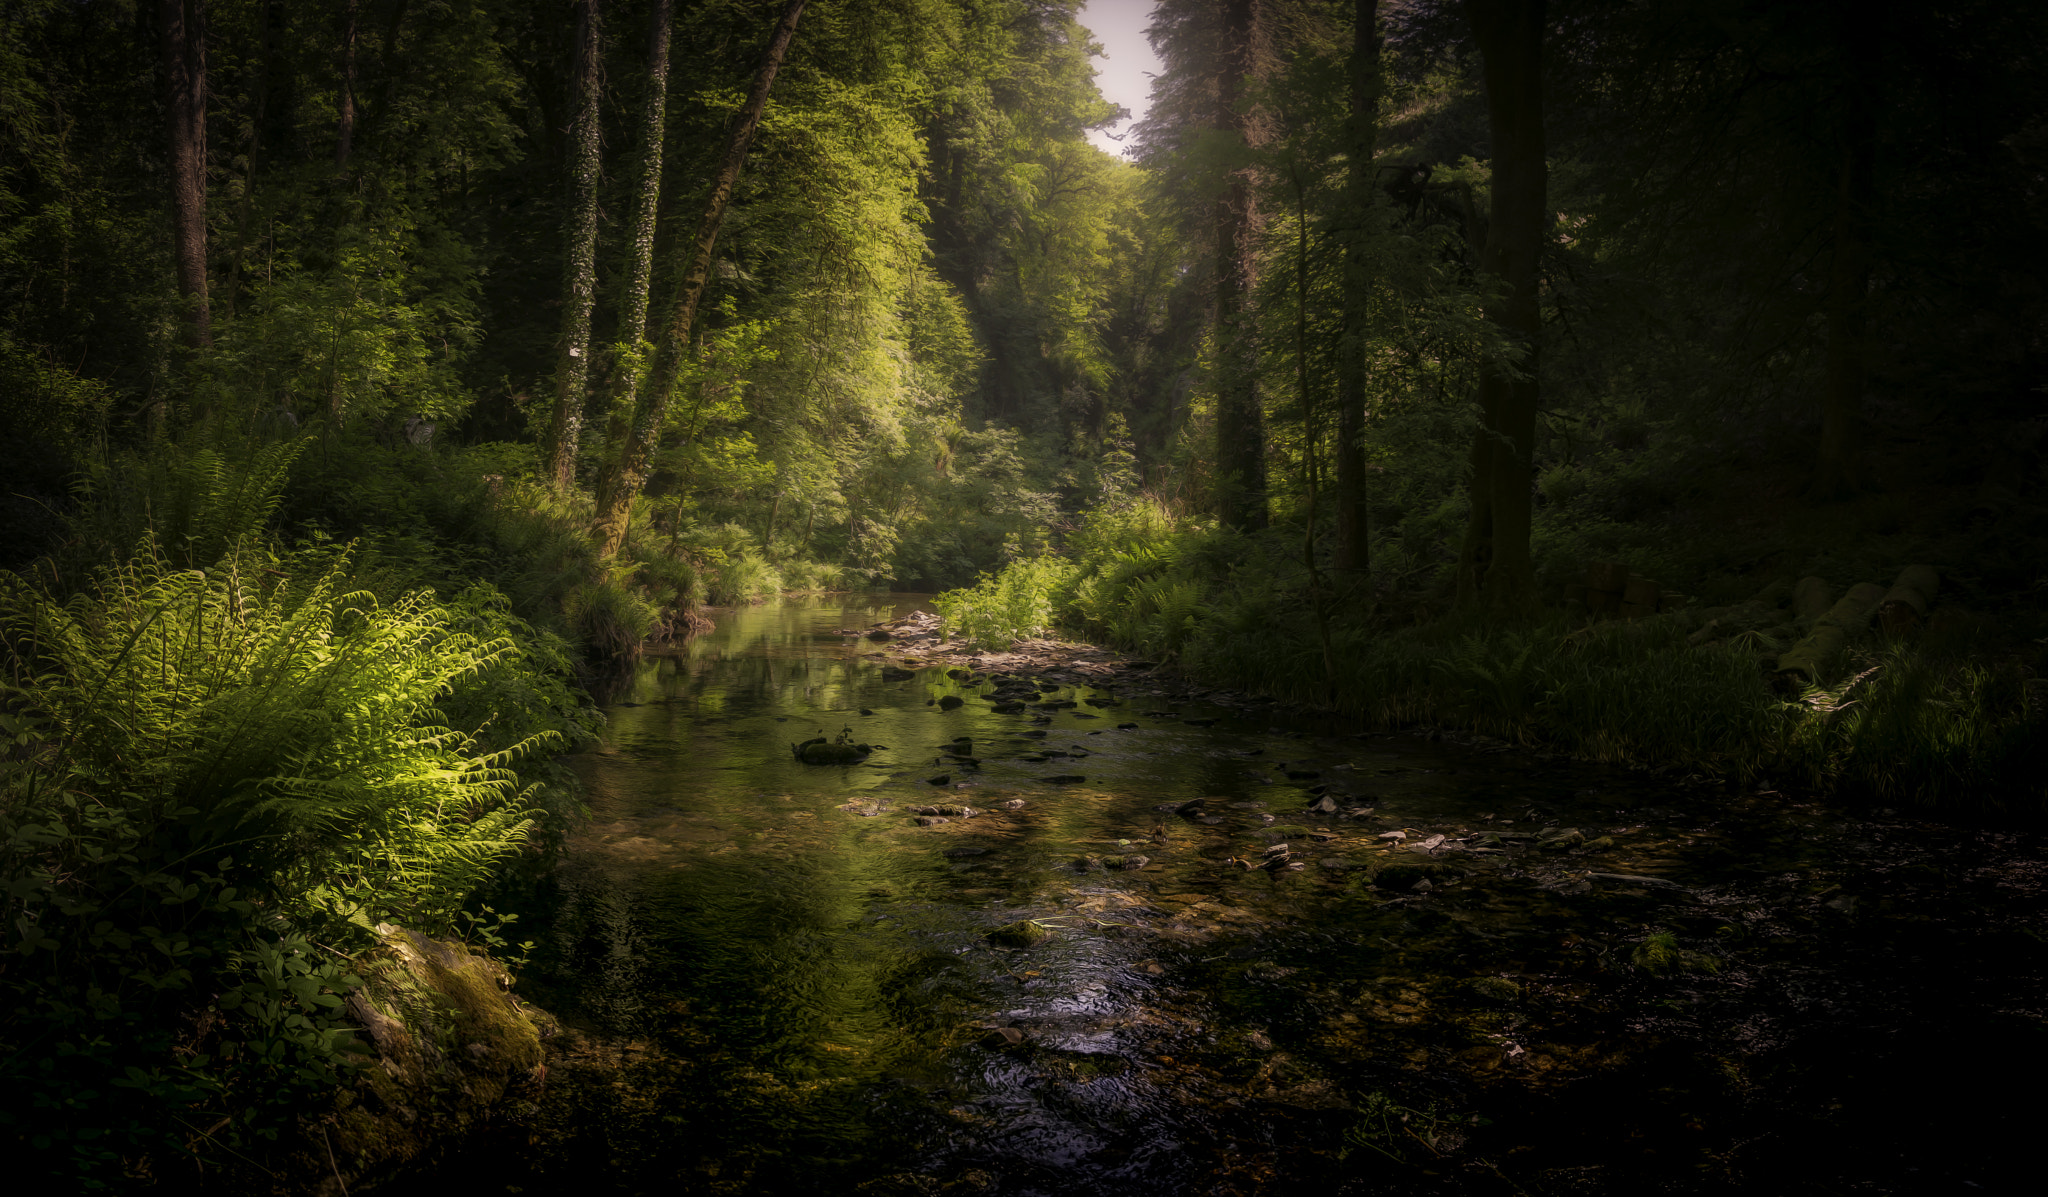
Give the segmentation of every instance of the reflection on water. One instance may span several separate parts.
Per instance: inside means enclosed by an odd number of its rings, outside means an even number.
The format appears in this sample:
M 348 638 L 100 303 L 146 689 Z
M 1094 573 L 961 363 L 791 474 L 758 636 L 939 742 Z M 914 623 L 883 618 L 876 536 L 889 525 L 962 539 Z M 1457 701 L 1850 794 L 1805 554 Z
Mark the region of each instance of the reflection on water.
M 1185 1193 L 1626 1191 L 1634 1186 L 1741 1189 L 1746 1168 L 1789 1166 L 1777 1109 L 1755 1095 L 1787 1066 L 1777 1056 L 1844 1010 L 1866 1008 L 1866 980 L 1828 969 L 1857 934 L 1822 881 L 1880 846 L 1804 813 L 1515 753 L 1375 735 L 1236 706 L 1209 706 L 1136 672 L 1097 686 L 1042 685 L 1012 714 L 981 700 L 1001 681 L 926 669 L 911 681 L 883 682 L 877 645 L 838 632 L 908 613 L 912 596 L 862 596 L 721 612 L 717 631 L 640 667 L 601 748 L 576 759 L 593 814 L 525 913 L 539 948 L 521 990 L 578 1029 L 562 1047 L 549 1096 L 458 1161 L 474 1184 L 533 1192 Z M 803 765 L 790 745 L 844 730 L 876 750 L 852 766 Z M 1653 929 L 1698 967 L 1659 978 L 1636 961 Z M 1051 933 L 1029 949 L 999 948 L 986 933 L 1027 918 Z M 915 814 L 933 803 L 971 807 L 973 816 Z M 1819 1117 L 1807 1136 L 1849 1133 Z

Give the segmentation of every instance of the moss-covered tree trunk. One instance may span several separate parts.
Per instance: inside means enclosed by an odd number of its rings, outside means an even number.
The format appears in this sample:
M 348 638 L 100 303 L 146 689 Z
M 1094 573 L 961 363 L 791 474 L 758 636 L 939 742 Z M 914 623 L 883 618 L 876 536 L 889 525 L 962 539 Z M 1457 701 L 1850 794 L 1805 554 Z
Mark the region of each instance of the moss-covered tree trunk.
M 1486 316 L 1520 355 L 1514 362 L 1494 360 L 1482 364 L 1479 388 L 1482 423 L 1476 435 L 1471 459 L 1470 518 L 1461 552 L 1458 582 L 1460 600 L 1511 609 L 1534 601 L 1534 579 L 1530 550 L 1532 469 L 1535 419 L 1539 400 L 1539 259 L 1548 222 L 1541 66 L 1545 15 L 1545 0 L 1466 0 L 1465 9 L 1483 58 L 1491 143 L 1491 212 L 1483 265 L 1504 292 L 1486 308 Z
M 581 0 L 577 33 L 576 74 L 577 108 L 571 148 L 571 210 L 565 250 L 563 316 L 556 366 L 556 394 L 547 443 L 546 473 L 557 490 L 567 492 L 574 484 L 589 374 L 589 342 L 594 303 L 599 181 L 601 173 L 602 12 L 600 0 Z
M 1338 440 L 1335 458 L 1336 488 L 1334 561 L 1339 570 L 1362 571 L 1369 565 L 1366 465 L 1362 442 L 1367 412 L 1365 360 L 1372 276 L 1367 240 L 1376 198 L 1374 171 L 1378 107 L 1381 89 L 1378 0 L 1357 0 L 1353 43 L 1349 62 L 1350 104 L 1344 139 L 1347 164 L 1344 204 L 1343 326 L 1337 375 Z
M 647 341 L 654 247 L 661 201 L 673 0 L 654 0 L 649 38 L 647 76 L 641 122 L 641 154 L 635 188 L 631 246 L 624 289 L 620 297 L 617 337 L 609 362 L 608 413 L 604 443 L 609 454 L 629 436 L 642 362 L 651 348 Z
M 161 61 L 167 129 L 171 220 L 176 287 L 183 306 L 183 336 L 189 348 L 197 349 L 211 346 L 207 261 L 206 200 L 206 161 L 207 71 L 205 45 L 206 29 L 204 0 L 161 0 L 159 11 Z
M 1249 167 L 1234 170 L 1215 208 L 1215 314 L 1217 378 L 1217 414 L 1216 419 L 1219 516 L 1224 526 L 1249 530 L 1264 528 L 1268 519 L 1265 453 L 1266 428 L 1258 383 L 1258 341 L 1249 300 L 1256 286 L 1258 211 Z M 1261 0 L 1225 0 L 1218 77 L 1216 127 L 1241 144 L 1255 141 L 1253 124 L 1241 106 L 1246 83 L 1255 71 Z
M 593 526 L 602 557 L 614 556 L 626 537 L 632 505 L 640 491 L 692 333 L 696 314 L 711 273 L 719 230 L 774 82 L 805 5 L 805 0 L 789 0 L 780 16 L 741 111 L 730 126 L 718 169 L 712 180 L 682 280 L 664 318 L 646 387 L 636 404 L 628 432 L 608 457 L 598 486 L 598 508 Z

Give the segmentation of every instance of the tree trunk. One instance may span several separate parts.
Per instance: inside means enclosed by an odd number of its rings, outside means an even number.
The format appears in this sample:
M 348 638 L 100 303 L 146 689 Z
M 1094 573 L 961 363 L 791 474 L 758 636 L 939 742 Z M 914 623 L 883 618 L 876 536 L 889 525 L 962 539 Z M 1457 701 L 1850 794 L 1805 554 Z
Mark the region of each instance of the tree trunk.
M 589 346 L 594 298 L 601 150 L 600 108 L 602 87 L 602 57 L 601 0 L 581 0 L 576 59 L 577 110 L 571 155 L 572 201 L 565 256 L 563 322 L 556 366 L 556 394 L 547 444 L 546 474 L 558 492 L 568 492 L 574 485 L 589 373 Z
M 779 19 L 743 107 L 729 129 L 726 144 L 701 217 L 685 273 L 666 316 L 645 391 L 637 402 L 628 434 L 607 461 L 599 483 L 598 508 L 593 528 L 602 558 L 614 556 L 625 539 L 632 504 L 644 483 L 647 469 L 694 326 L 695 315 L 715 263 L 716 240 L 753 137 L 761 120 L 772 85 L 805 6 L 805 0 L 789 0 Z
M 245 166 L 235 240 L 225 274 L 226 289 L 222 298 L 229 320 L 233 319 L 253 234 L 254 194 L 262 163 L 262 134 L 268 112 L 269 84 L 276 54 L 276 39 L 273 35 L 272 14 L 273 0 L 257 0 L 257 53 L 255 74 L 251 89 L 251 106 L 248 137 L 245 150 Z
M 607 455 L 616 452 L 629 435 L 642 364 L 651 347 L 647 342 L 653 255 L 661 199 L 673 0 L 654 0 L 649 46 L 647 90 L 643 111 L 640 171 L 636 191 L 631 253 L 624 292 L 621 297 L 617 336 L 610 361 L 608 414 L 604 444 Z
M 338 172 L 345 168 L 352 152 L 356 120 L 355 92 L 357 72 L 356 46 L 358 34 L 358 0 L 346 0 L 344 5 L 337 113 L 337 138 L 333 164 Z
M 1866 380 L 1867 301 L 1871 268 L 1869 211 L 1874 198 L 1875 119 L 1866 81 L 1870 34 L 1867 13 L 1853 16 L 1848 34 L 1850 75 L 1842 152 L 1838 173 L 1833 254 L 1826 310 L 1826 342 L 1820 444 L 1812 492 L 1821 499 L 1842 497 L 1857 491 L 1860 481 L 1855 464 L 1856 432 Z
M 184 340 L 193 350 L 211 346 L 207 266 L 206 204 L 206 123 L 207 101 L 204 0 L 160 0 L 161 50 L 167 120 L 173 253 L 177 287 L 184 311 Z
M 1545 14 L 1544 0 L 1466 0 L 1465 8 L 1483 57 L 1492 150 L 1491 210 L 1483 265 L 1506 291 L 1486 308 L 1486 316 L 1520 353 L 1519 360 L 1482 362 L 1479 387 L 1482 421 L 1472 453 L 1471 512 L 1458 575 L 1460 599 L 1503 609 L 1525 606 L 1533 600 L 1533 568 L 1530 552 L 1532 459 L 1539 392 L 1539 259 L 1548 223 L 1541 64 Z
M 1216 206 L 1215 283 L 1217 362 L 1217 449 L 1219 517 L 1225 527 L 1254 531 L 1267 525 L 1264 417 L 1257 376 L 1258 345 L 1248 301 L 1256 284 L 1257 207 L 1248 167 L 1234 172 Z M 1261 0 L 1225 0 L 1216 127 L 1248 145 L 1254 140 L 1252 124 L 1238 108 L 1246 82 L 1255 68 Z
M 1348 161 L 1345 195 L 1345 220 L 1350 226 L 1344 240 L 1343 329 L 1339 347 L 1337 408 L 1339 428 L 1336 456 L 1335 565 L 1339 570 L 1364 571 L 1369 565 L 1366 464 L 1362 442 L 1366 419 L 1366 348 L 1372 280 L 1367 238 L 1377 203 L 1374 162 L 1381 83 L 1380 63 L 1381 43 L 1377 22 L 1378 0 L 1357 0 L 1354 39 L 1349 66 L 1351 111 L 1345 132 L 1345 149 Z

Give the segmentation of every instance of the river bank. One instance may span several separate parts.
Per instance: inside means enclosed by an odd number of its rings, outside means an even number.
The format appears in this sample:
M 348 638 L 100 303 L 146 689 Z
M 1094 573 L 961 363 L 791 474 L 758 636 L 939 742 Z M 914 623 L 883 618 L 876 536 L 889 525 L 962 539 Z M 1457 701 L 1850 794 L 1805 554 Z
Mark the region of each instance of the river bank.
M 1020 662 L 970 658 L 840 634 L 910 617 L 913 606 L 845 599 L 734 612 L 713 635 L 640 671 L 603 747 L 576 759 L 594 815 L 524 912 L 545 933 L 521 989 L 567 1024 L 533 1109 L 476 1132 L 434 1172 L 394 1189 L 422 1193 L 449 1179 L 528 1192 L 783 1192 L 798 1186 L 873 1193 L 1730 1192 L 1808 1181 L 1826 1189 L 1916 1193 L 1995 1178 L 2024 1138 L 2009 1079 L 2039 1065 L 2043 855 L 2036 837 L 1890 815 L 1856 815 L 1751 787 L 1735 792 L 1536 754 L 1398 733 L 1360 740 L 1253 707 L 1169 694 L 1134 662 L 1085 648 Z M 875 748 L 856 765 L 804 766 L 787 743 L 845 725 Z M 1022 921 L 1050 932 L 1026 948 L 991 935 Z M 972 809 L 972 817 L 918 815 L 935 804 Z M 1011 698 L 1029 668 L 1036 703 Z

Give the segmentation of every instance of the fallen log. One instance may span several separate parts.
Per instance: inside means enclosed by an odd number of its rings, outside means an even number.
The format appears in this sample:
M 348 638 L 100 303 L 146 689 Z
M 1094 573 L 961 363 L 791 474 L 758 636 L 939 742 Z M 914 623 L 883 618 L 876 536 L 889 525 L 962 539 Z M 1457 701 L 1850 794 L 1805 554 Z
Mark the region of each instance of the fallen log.
M 1802 624 L 1810 624 L 1824 616 L 1835 603 L 1833 592 L 1826 582 L 1817 577 L 1809 576 L 1800 580 L 1793 588 L 1791 601 L 1794 614 Z
M 1939 582 L 1937 572 L 1927 565 L 1908 565 L 1900 574 L 1879 605 L 1878 614 L 1880 625 L 1887 636 L 1897 637 L 1915 628 L 1926 615 L 1937 593 Z
M 1867 628 L 1887 590 L 1874 583 L 1861 583 L 1855 586 L 1818 619 L 1808 635 L 1779 658 L 1776 672 L 1787 682 L 1808 685 L 1820 685 L 1855 635 Z

